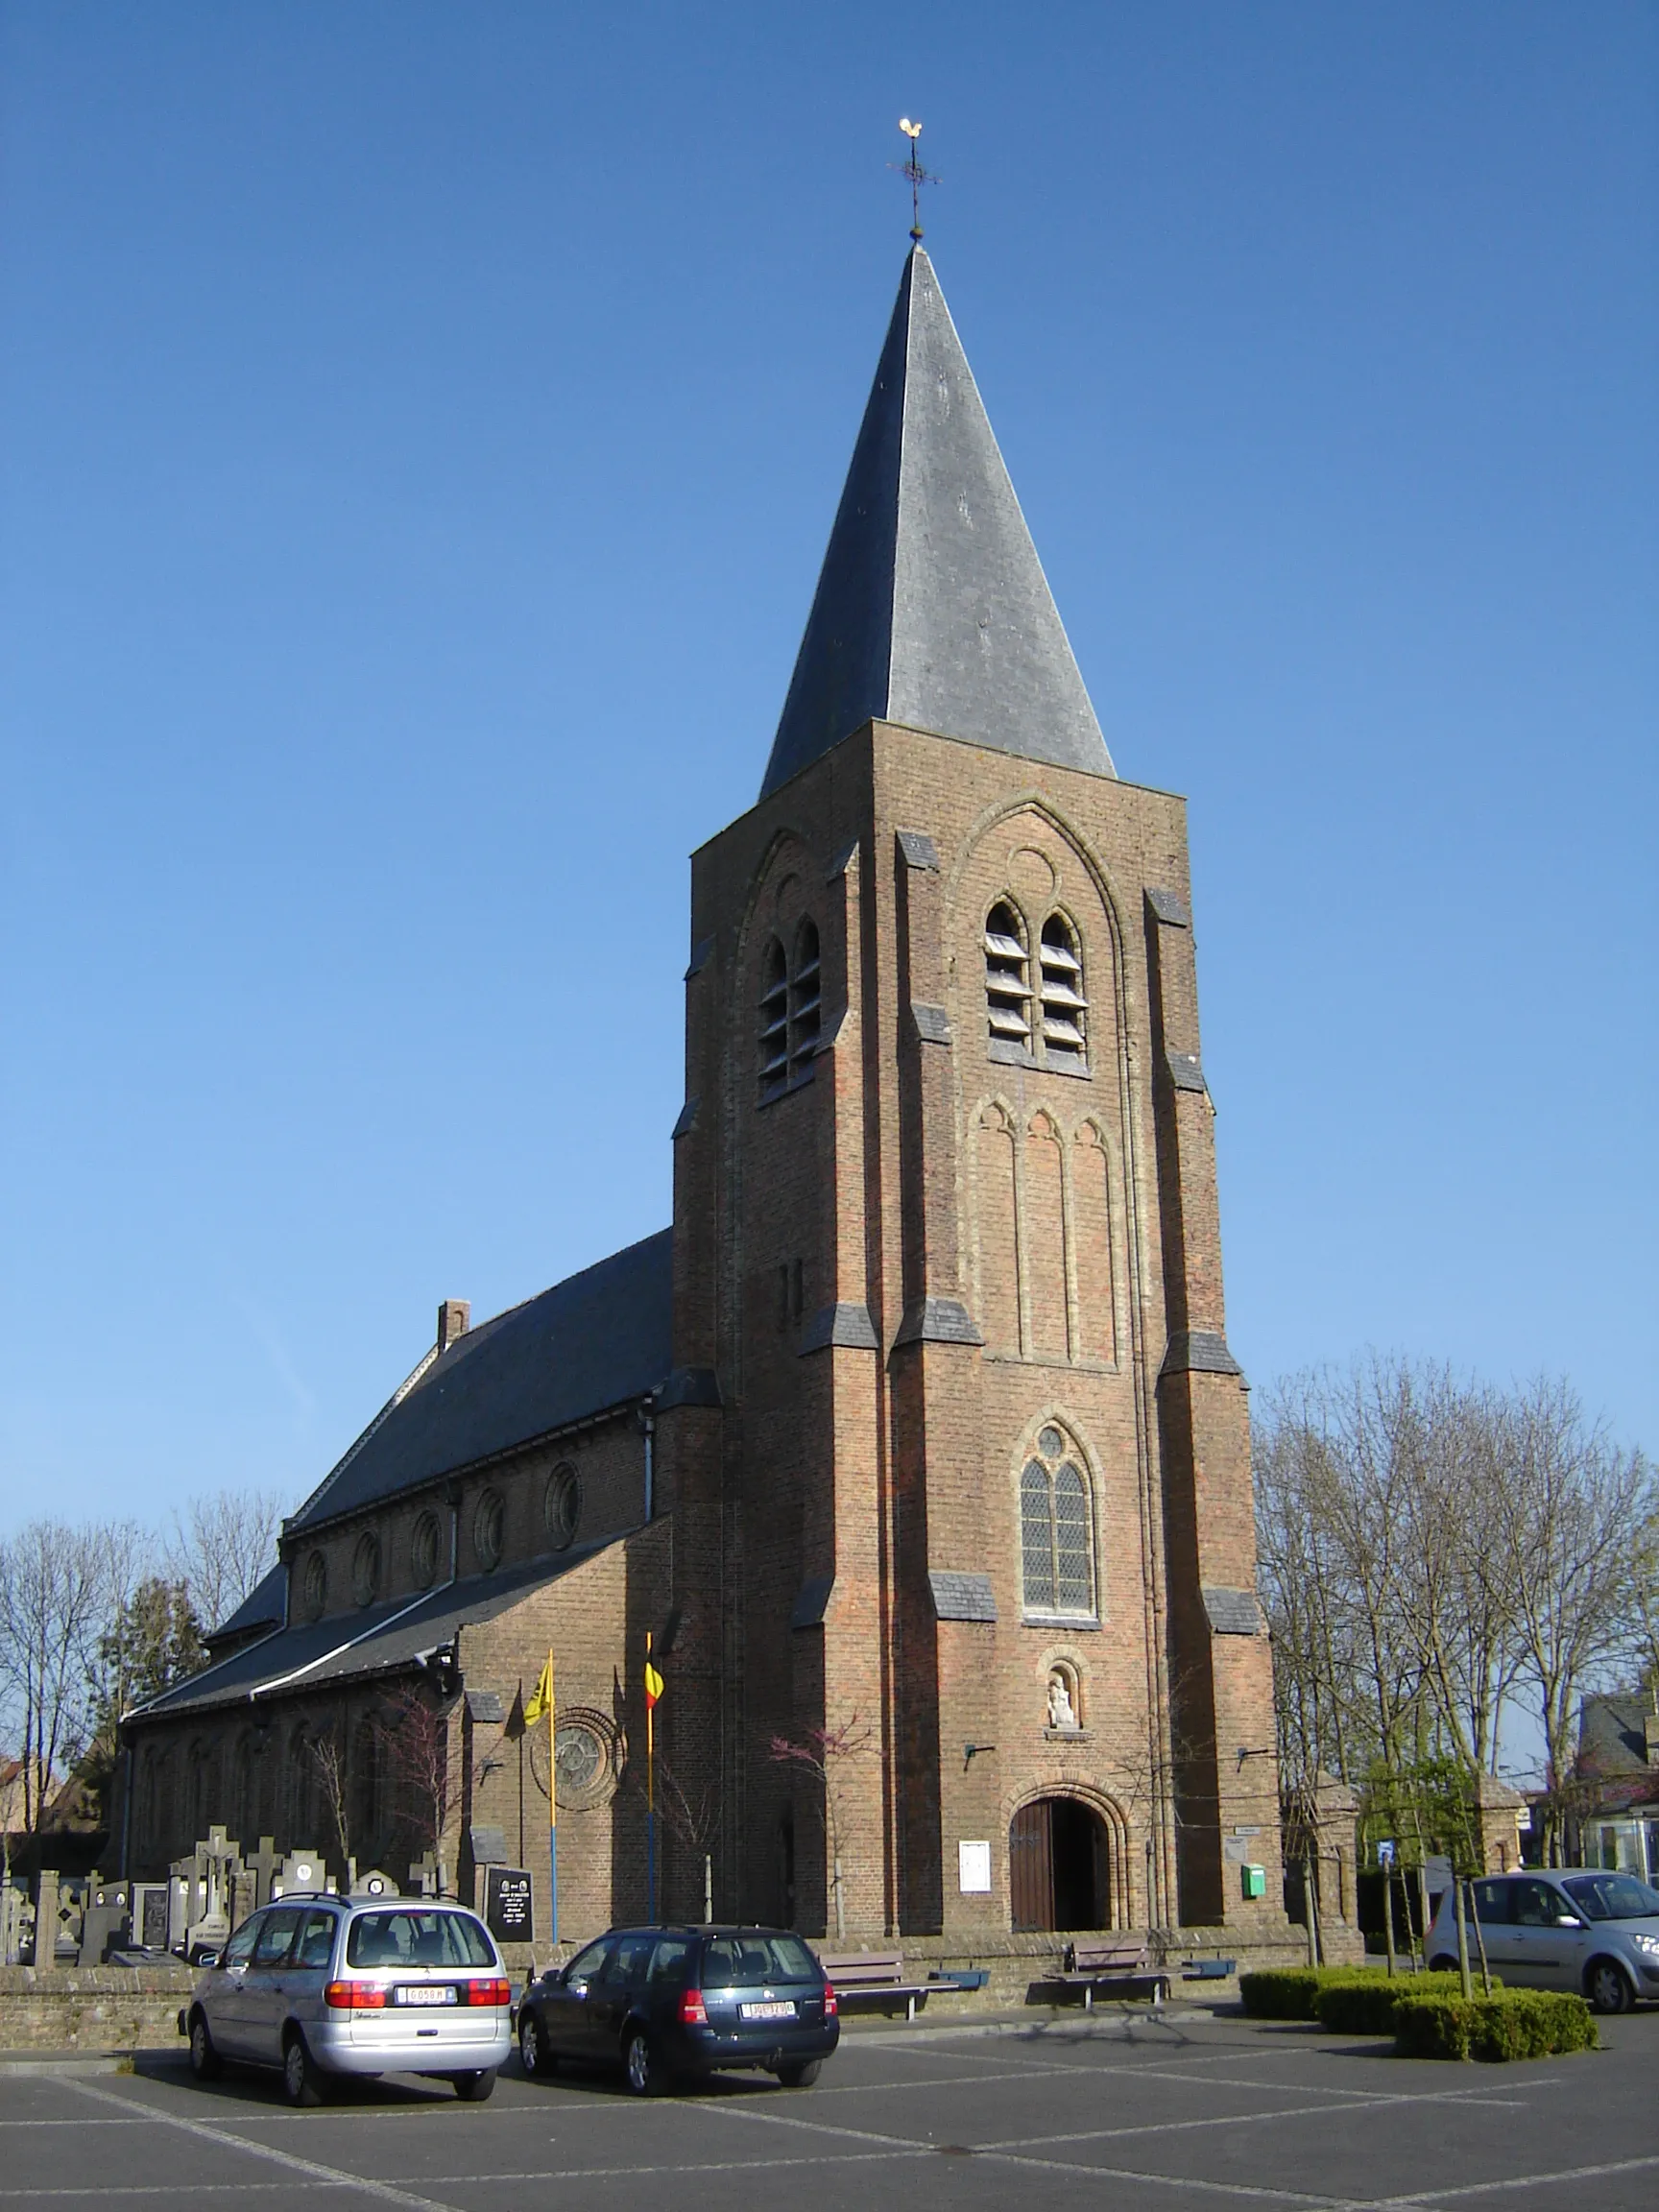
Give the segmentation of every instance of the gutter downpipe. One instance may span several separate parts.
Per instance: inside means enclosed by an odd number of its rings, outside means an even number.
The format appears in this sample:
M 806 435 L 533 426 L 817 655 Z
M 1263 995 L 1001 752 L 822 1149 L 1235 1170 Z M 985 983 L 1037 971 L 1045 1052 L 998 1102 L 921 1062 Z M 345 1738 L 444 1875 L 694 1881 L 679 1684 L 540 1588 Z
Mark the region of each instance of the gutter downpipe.
M 132 1815 L 133 1773 L 133 1750 L 130 1742 L 123 1745 L 123 1768 L 124 1774 L 122 1829 L 118 1879 L 125 1881 L 128 1875 Z
M 644 1520 L 648 1525 L 654 1517 L 654 1440 L 655 1417 L 647 1401 L 643 1416 L 644 1451 Z

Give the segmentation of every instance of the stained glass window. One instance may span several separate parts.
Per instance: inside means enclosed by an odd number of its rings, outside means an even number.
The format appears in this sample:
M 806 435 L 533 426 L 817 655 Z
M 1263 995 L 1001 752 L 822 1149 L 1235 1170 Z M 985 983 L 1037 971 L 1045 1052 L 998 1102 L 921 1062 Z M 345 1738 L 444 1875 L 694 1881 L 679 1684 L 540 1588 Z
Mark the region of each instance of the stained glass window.
M 1092 1615 L 1095 1610 L 1092 1517 L 1089 1485 L 1077 1455 L 1060 1429 L 1049 1425 L 1039 1434 L 1037 1453 L 1025 1463 L 1021 1481 L 1022 1557 L 1024 1608 L 1028 1612 Z

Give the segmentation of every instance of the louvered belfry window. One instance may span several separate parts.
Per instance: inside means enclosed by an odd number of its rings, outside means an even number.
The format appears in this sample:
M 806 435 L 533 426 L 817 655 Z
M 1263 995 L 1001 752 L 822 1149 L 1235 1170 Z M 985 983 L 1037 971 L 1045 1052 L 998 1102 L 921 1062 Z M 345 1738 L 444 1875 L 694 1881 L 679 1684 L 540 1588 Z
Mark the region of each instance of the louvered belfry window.
M 1024 1610 L 1029 1613 L 1091 1616 L 1095 1612 L 1093 1537 L 1089 1489 L 1080 1455 L 1059 1429 L 1051 1425 L 1042 1430 L 1036 1450 L 1022 1471 L 1021 1485 L 1022 1554 Z
M 787 1086 L 789 1065 L 788 1023 L 788 983 L 785 954 L 781 943 L 774 937 L 767 949 L 762 970 L 762 994 L 759 1005 L 759 1088 L 762 1102 L 781 1094 Z
M 799 1082 L 810 1075 L 821 1034 L 820 948 L 817 927 L 809 917 L 802 921 L 796 936 L 794 968 L 789 987 L 789 1072 L 791 1082 Z
M 794 937 L 792 963 L 779 938 L 769 942 L 763 963 L 758 1029 L 759 1058 L 759 1094 L 762 1105 L 811 1079 L 822 1031 L 821 968 L 819 935 L 812 919 L 803 919 Z
M 1086 1062 L 1086 1024 L 1087 1001 L 1083 989 L 1083 971 L 1076 936 L 1068 919 L 1056 912 L 1044 923 L 1039 951 L 1042 1044 L 1044 1060 L 1050 1065 L 1082 1069 Z
M 984 944 L 988 1028 L 992 1045 L 1021 1054 L 1028 1053 L 1031 1046 L 1031 989 L 1025 926 L 1011 902 L 999 902 L 992 906 L 986 919 Z

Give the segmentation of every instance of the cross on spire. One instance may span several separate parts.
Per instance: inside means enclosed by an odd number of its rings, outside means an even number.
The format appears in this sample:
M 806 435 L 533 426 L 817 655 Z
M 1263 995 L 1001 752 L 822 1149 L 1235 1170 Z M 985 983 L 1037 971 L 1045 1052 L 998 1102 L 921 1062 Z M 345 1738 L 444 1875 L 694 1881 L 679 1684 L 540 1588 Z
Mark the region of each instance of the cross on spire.
M 920 189 L 923 184 L 942 181 L 938 175 L 927 171 L 920 162 L 918 143 L 923 125 L 904 116 L 899 120 L 899 128 L 910 142 L 907 158 L 902 164 L 888 164 L 910 180 L 912 193 L 913 218 L 910 236 L 919 245 L 924 234 L 920 220 Z

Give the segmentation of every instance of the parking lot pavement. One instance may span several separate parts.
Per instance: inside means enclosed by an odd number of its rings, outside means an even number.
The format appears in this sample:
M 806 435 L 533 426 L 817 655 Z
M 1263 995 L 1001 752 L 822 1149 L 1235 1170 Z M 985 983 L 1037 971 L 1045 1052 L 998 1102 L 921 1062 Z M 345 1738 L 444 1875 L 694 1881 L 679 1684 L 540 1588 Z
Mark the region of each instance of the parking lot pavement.
M 359 2086 L 319 2111 L 288 2112 L 270 2080 L 248 2075 L 201 2088 L 173 2064 L 120 2078 L 0 2078 L 0 2200 L 30 2205 L 177 2203 L 252 2212 L 297 2212 L 321 2195 L 346 2209 L 380 2202 L 441 2212 L 494 2212 L 522 2204 L 632 2208 L 651 2193 L 683 2212 L 784 2199 L 804 2212 L 994 2208 L 1039 2195 L 1044 2207 L 1180 2212 L 1187 2206 L 1425 2212 L 1511 2204 L 1527 2212 L 1625 2212 L 1659 2202 L 1659 2013 L 1603 2023 L 1606 2052 L 1523 2065 L 1483 2068 L 1395 2060 L 1385 2045 L 1184 2009 L 997 2027 L 860 2029 L 847 2035 L 814 2091 L 783 2092 L 764 2080 L 731 2076 L 697 2095 L 642 2103 L 601 2077 L 569 2077 L 542 2086 L 505 2074 L 490 2105 L 460 2105 L 446 2088 L 407 2079 Z

